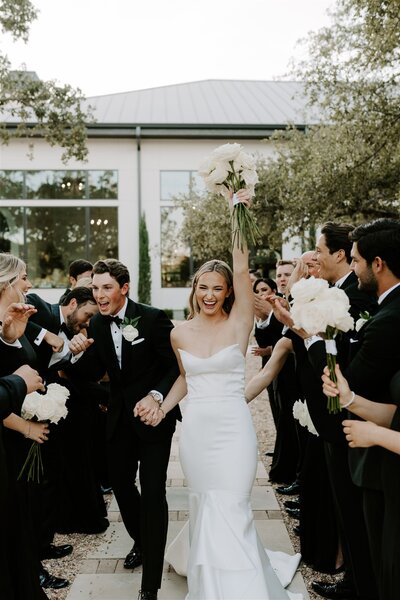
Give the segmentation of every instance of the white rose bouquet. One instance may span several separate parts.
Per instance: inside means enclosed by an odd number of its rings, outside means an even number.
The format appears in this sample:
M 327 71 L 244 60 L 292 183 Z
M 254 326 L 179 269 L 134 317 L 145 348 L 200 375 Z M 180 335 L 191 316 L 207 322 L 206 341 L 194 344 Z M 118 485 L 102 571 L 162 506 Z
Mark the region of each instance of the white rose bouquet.
M 293 406 L 293 415 L 295 419 L 299 421 L 300 425 L 307 428 L 310 433 L 317 436 L 319 435 L 312 421 L 311 417 L 309 413 L 308 408 L 306 401 L 302 402 L 301 400 L 297 400 Z
M 217 148 L 204 160 L 199 169 L 199 174 L 203 177 L 207 190 L 213 193 L 220 194 L 229 199 L 233 192 L 232 228 L 233 232 L 233 244 L 242 247 L 240 240 L 245 240 L 248 246 L 256 245 L 261 236 L 257 225 L 252 214 L 244 204 L 236 200 L 235 193 L 241 189 L 249 190 L 251 196 L 254 196 L 254 188 L 258 181 L 255 159 L 243 150 L 242 146 L 237 143 L 228 143 Z
M 37 392 L 32 392 L 26 396 L 22 406 L 21 413 L 22 418 L 28 420 L 35 419 L 38 421 L 49 421 L 52 423 L 57 424 L 61 418 L 65 418 L 68 412 L 66 402 L 69 396 L 69 390 L 63 386 L 53 383 L 48 385 L 46 394 L 40 394 Z M 27 471 L 27 481 L 34 481 L 39 482 L 43 473 L 43 466 L 40 446 L 37 442 L 33 442 L 30 449 L 27 457 L 18 477 L 18 481 L 23 475 Z
M 295 328 L 307 331 L 310 335 L 317 334 L 321 335 L 325 340 L 327 356 L 327 363 L 332 381 L 336 381 L 335 367 L 337 351 L 335 337 L 340 332 L 345 332 L 354 328 L 354 320 L 349 313 L 350 305 L 348 297 L 343 290 L 336 287 L 329 287 L 327 280 L 311 278 L 302 279 L 293 285 L 291 292 L 293 299 L 291 314 Z M 333 413 L 339 412 L 341 408 L 338 396 L 328 399 L 328 412 Z

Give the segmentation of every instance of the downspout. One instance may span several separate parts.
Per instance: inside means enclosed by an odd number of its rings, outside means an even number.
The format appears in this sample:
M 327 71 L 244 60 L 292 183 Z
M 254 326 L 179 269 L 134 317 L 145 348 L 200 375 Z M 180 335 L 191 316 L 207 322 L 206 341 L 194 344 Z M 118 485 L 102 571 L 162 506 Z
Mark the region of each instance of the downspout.
M 137 125 L 136 130 L 137 156 L 137 184 L 138 204 L 139 222 L 142 215 L 142 207 L 141 184 L 141 127 Z

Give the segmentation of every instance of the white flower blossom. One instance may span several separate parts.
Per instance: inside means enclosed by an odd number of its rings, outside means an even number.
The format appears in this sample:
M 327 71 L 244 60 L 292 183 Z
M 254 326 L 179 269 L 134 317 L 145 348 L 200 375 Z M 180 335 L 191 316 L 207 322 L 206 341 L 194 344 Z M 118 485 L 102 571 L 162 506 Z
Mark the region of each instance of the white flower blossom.
M 310 415 L 308 409 L 306 401 L 303 403 L 300 399 L 294 403 L 293 408 L 293 415 L 295 419 L 299 421 L 300 425 L 307 428 L 310 433 L 317 436 L 319 435 L 313 423 Z
M 131 325 L 127 325 L 122 328 L 122 334 L 125 340 L 129 341 L 127 342 L 131 342 L 133 341 L 138 337 L 139 333 L 137 329 Z
M 292 286 L 291 290 L 291 294 L 295 303 L 298 304 L 302 304 L 307 303 L 313 300 L 322 294 L 322 292 L 329 289 L 329 285 L 327 281 L 323 279 L 317 279 L 313 276 L 307 279 L 302 278 Z

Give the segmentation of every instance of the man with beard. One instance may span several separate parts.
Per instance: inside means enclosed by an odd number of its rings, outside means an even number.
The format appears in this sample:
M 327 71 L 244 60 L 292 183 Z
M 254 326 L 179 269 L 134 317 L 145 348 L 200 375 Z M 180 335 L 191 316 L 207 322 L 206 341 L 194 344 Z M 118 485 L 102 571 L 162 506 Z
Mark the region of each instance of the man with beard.
M 343 371 L 352 390 L 357 394 L 385 404 L 392 404 L 390 393 L 390 382 L 400 365 L 400 347 L 398 342 L 400 333 L 400 221 L 393 219 L 379 219 L 357 227 L 349 236 L 352 243 L 352 268 L 358 279 L 358 286 L 361 291 L 373 293 L 377 296 L 379 307 L 376 315 L 369 319 L 360 332 L 355 356 Z M 383 519 L 385 511 L 381 468 L 385 458 L 385 453 L 381 447 L 362 449 L 352 449 L 349 455 L 351 475 L 354 483 L 362 489 L 364 515 L 366 523 L 372 561 L 379 587 L 382 546 Z M 327 361 L 322 343 L 313 343 L 308 350 L 309 361 L 321 373 Z M 393 472 L 393 482 L 398 480 Z
M 48 303 L 35 294 L 27 294 L 26 301 L 37 309 L 28 324 L 26 334 L 37 355 L 38 369 L 46 384 L 57 382 L 70 390 L 70 397 L 67 402 L 68 416 L 57 425 L 51 428 L 51 436 L 43 454 L 46 481 L 43 485 L 42 504 L 39 508 L 42 517 L 38 534 L 40 559 L 54 559 L 61 558 L 72 552 L 72 546 L 68 545 L 55 546 L 52 542 L 65 508 L 71 505 L 68 494 L 79 486 L 76 482 L 85 482 L 85 489 L 81 489 L 84 506 L 88 505 L 87 511 L 83 510 L 82 514 L 89 514 L 93 519 L 96 514 L 96 530 L 87 533 L 97 533 L 104 530 L 108 525 L 104 503 L 99 486 L 95 489 L 93 469 L 88 448 L 91 442 L 90 427 L 83 438 L 81 431 L 77 429 L 79 423 L 89 423 L 87 412 L 91 410 L 84 401 L 83 387 L 59 376 L 60 370 L 71 354 L 68 341 L 89 326 L 90 319 L 98 310 L 90 289 L 78 286 L 68 294 L 61 305 Z M 40 576 L 42 586 L 53 588 L 61 587 L 61 582 L 42 568 Z M 44 339 L 47 333 L 52 334 L 51 345 Z M 74 460 L 73 450 L 80 456 L 80 461 Z M 84 476 L 79 477 L 79 473 L 84 469 Z

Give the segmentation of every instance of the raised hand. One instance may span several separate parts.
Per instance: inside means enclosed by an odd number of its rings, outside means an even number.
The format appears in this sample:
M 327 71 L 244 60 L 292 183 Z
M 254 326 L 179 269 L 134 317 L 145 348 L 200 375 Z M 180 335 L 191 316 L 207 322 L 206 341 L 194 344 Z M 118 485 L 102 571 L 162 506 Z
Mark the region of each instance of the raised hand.
M 44 391 L 45 389 L 42 379 L 37 371 L 31 368 L 29 365 L 25 364 L 18 368 L 13 374 L 20 376 L 24 380 L 27 387 L 27 394 L 39 390 Z
M 13 343 L 24 334 L 27 322 L 30 316 L 37 312 L 36 308 L 31 305 L 23 303 L 13 303 L 8 306 L 3 316 L 2 329 L 2 338 L 8 343 Z

